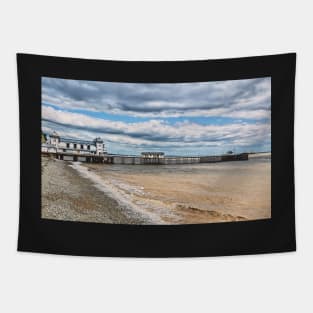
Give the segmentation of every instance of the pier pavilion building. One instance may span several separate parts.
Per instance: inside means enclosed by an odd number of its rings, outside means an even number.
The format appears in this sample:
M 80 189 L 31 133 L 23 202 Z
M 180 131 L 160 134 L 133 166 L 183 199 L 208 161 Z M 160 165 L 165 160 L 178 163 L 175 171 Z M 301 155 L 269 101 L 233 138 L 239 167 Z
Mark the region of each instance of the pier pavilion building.
M 42 143 L 41 150 L 45 153 L 59 153 L 70 154 L 89 155 L 93 155 L 102 156 L 107 154 L 105 146 L 102 139 L 98 137 L 91 141 L 77 139 L 71 138 L 60 137 L 55 131 L 51 135 L 47 135 L 46 142 Z

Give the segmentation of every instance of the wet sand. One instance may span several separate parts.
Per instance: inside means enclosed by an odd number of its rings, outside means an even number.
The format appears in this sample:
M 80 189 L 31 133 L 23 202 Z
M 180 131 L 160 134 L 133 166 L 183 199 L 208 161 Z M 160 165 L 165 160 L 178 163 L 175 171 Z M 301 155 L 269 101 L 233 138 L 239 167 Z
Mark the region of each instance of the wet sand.
M 68 162 L 42 157 L 42 217 L 52 219 L 104 223 L 135 224 L 189 224 L 240 221 L 271 218 L 271 168 L 270 155 L 261 157 L 255 156 L 248 161 L 204 164 L 149 166 L 89 164 L 76 162 Z
M 270 155 L 259 156 L 255 155 L 250 161 L 181 165 L 148 166 L 106 165 L 89 164 L 75 165 L 80 172 L 82 167 L 89 170 L 90 179 L 92 180 L 94 175 L 110 188 L 112 197 L 122 200 L 148 216 L 157 224 L 180 224 L 203 223 L 262 219 L 271 218 L 271 166 Z

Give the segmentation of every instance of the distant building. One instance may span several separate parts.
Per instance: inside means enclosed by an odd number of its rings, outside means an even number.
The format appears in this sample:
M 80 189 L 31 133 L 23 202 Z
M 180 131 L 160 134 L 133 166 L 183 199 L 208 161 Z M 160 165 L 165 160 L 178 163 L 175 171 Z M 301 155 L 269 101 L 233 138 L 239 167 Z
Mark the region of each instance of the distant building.
M 162 152 L 142 152 L 141 155 L 141 157 L 143 164 L 161 164 L 163 159 L 164 159 L 164 153 Z
M 142 152 L 141 155 L 142 157 L 147 158 L 164 158 L 164 152 Z
M 92 141 L 81 140 L 77 139 L 60 137 L 55 131 L 50 135 L 46 135 L 46 142 L 41 144 L 41 151 L 49 153 L 59 153 L 80 154 L 87 155 L 89 154 L 100 155 L 98 156 L 107 154 L 103 141 L 100 137 L 96 138 Z

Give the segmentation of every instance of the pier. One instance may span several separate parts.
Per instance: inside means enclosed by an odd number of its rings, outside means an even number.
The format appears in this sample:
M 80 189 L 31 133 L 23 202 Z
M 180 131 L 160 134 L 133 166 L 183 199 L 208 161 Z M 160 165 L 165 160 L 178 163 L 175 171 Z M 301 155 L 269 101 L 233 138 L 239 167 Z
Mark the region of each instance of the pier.
M 113 158 L 107 155 L 86 154 L 69 153 L 63 152 L 41 152 L 41 155 L 47 157 L 54 158 L 60 160 L 76 162 L 99 163 L 113 163 Z
M 138 165 L 157 165 L 180 164 L 212 163 L 230 161 L 241 161 L 248 160 L 248 153 L 233 154 L 231 150 L 226 154 L 214 156 L 166 156 L 164 152 L 150 151 L 141 153 L 141 155 L 134 155 L 112 154 L 108 153 L 103 140 L 99 136 L 93 140 L 83 140 L 72 138 L 61 137 L 55 131 L 52 134 L 48 135 L 42 134 L 41 150 L 42 156 L 52 157 L 59 160 L 78 162 L 113 164 Z
M 220 162 L 235 161 L 243 161 L 248 160 L 248 153 L 232 154 L 228 154 L 216 156 L 165 156 L 164 153 L 142 153 L 141 156 L 118 155 L 112 154 L 105 154 L 101 155 L 91 154 L 83 154 L 63 152 L 42 152 L 42 156 L 52 157 L 56 159 L 67 161 L 78 162 L 113 164 L 136 165 L 159 165 L 182 164 L 212 163 Z
M 139 156 L 133 156 L 113 155 L 109 157 L 113 159 L 110 163 L 117 164 L 122 164 L 145 165 L 158 165 L 181 164 L 185 164 L 208 163 L 224 162 L 231 161 L 243 161 L 248 160 L 248 153 L 232 154 L 228 154 L 216 156 L 165 156 L 164 153 L 158 152 L 148 153 L 144 152 Z

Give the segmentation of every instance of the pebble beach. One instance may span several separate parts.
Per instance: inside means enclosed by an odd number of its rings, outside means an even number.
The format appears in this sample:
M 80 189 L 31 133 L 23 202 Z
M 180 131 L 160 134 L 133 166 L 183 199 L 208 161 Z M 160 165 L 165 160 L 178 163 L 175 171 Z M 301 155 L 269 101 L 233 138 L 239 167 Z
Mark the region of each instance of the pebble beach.
M 120 208 L 119 204 L 113 199 L 109 197 L 99 190 L 87 179 L 80 176 L 75 169 L 72 168 L 70 162 L 62 161 L 42 156 L 42 218 L 59 220 L 103 223 L 126 224 L 145 224 L 149 221 L 124 208 Z

